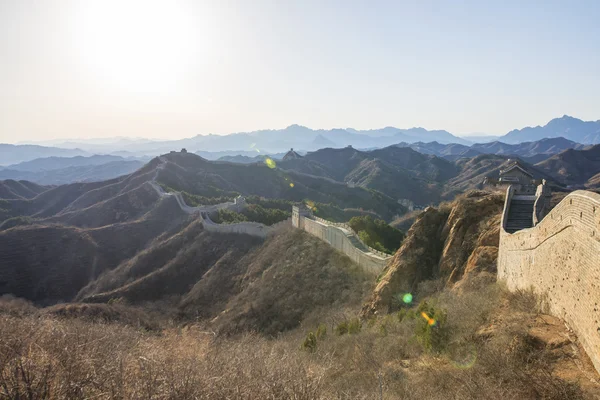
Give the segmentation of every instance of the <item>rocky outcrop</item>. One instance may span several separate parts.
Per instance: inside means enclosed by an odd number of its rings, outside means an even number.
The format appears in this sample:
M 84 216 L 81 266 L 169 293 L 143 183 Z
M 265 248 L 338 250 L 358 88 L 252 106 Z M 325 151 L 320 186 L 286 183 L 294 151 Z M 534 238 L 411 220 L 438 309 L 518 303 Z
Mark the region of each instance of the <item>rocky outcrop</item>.
M 442 279 L 448 284 L 452 286 L 471 275 L 482 271 L 495 272 L 498 249 L 499 226 L 503 203 L 501 195 L 480 191 L 471 191 L 449 204 L 445 204 L 437 208 L 428 207 L 418 218 L 408 232 L 404 242 L 383 274 L 370 301 L 363 309 L 363 314 L 368 315 L 378 312 L 387 312 L 396 308 L 397 294 L 414 293 L 419 283 L 425 280 Z
M 500 214 L 502 210 L 503 202 L 501 197 L 483 192 L 472 192 L 464 198 L 460 199 L 454 203 L 443 229 L 442 238 L 444 245 L 439 264 L 439 277 L 447 279 L 449 283 L 455 283 L 463 278 L 471 260 L 471 271 L 484 254 L 490 254 L 491 250 L 476 250 L 482 247 L 491 247 L 497 250 L 499 242 L 499 232 Z

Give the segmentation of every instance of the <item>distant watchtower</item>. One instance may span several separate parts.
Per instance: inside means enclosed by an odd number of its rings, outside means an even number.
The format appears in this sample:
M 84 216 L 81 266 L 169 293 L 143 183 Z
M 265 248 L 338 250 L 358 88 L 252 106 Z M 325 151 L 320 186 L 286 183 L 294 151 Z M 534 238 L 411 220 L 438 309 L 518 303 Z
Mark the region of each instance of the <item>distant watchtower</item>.
M 532 185 L 533 175 L 528 171 L 517 161 L 515 161 L 506 168 L 500 171 L 499 176 L 499 181 L 502 182 L 512 184 L 516 183 L 523 185 Z
M 295 152 L 293 148 L 291 148 L 289 152 L 285 154 L 282 160 L 285 161 L 302 158 L 303 157 L 296 152 Z
M 310 210 L 303 205 L 299 206 L 293 206 L 292 209 L 292 225 L 297 228 L 303 228 L 303 222 L 304 218 L 312 216 L 312 214 Z
M 483 182 L 483 186 L 493 186 L 493 187 L 505 189 L 512 185 L 517 194 L 535 195 L 536 187 L 541 181 L 536 181 L 531 173 L 517 160 L 514 161 L 509 159 L 505 168 L 500 170 L 498 178 L 492 177 L 486 177 Z

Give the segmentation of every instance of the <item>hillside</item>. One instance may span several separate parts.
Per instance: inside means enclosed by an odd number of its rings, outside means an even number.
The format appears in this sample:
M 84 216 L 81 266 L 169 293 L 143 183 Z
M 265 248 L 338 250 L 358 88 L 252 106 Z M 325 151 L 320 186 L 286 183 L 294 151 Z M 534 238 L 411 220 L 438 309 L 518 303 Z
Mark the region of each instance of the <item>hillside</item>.
M 597 180 L 596 176 L 600 170 L 600 144 L 590 148 L 581 150 L 570 149 L 560 153 L 540 163 L 536 164 L 536 167 L 551 176 L 558 182 L 564 185 L 575 186 L 581 187 L 585 186 L 593 188 L 597 187 Z
M 186 188 L 186 197 L 201 202 L 241 193 L 275 197 L 248 196 L 248 203 L 281 210 L 307 196 L 349 206 L 366 205 L 383 213 L 394 203 L 383 194 L 302 173 L 277 169 L 264 164 L 243 165 L 208 161 L 192 154 L 171 153 L 154 160 L 129 176 L 104 182 L 71 184 L 52 188 L 31 199 L 5 200 L 12 211 L 30 213 L 0 230 L 0 356 L 13 361 L 2 364 L 1 385 L 12 379 L 11 394 L 26 388 L 18 368 L 31 368 L 36 379 L 47 383 L 57 398 L 91 397 L 109 393 L 128 398 L 143 392 L 148 398 L 238 398 L 241 390 L 249 398 L 368 398 L 379 391 L 388 398 L 444 398 L 449 393 L 459 398 L 490 399 L 593 398 L 600 387 L 593 379 L 594 371 L 574 336 L 557 319 L 541 314 L 528 294 L 511 294 L 493 282 L 502 196 L 477 190 L 419 214 L 387 269 L 378 277 L 362 270 L 347 257 L 320 240 L 283 222 L 265 239 L 239 234 L 219 234 L 206 231 L 199 219 L 182 211 L 176 197 L 157 191 L 152 181 Z M 372 159 L 346 160 L 354 171 L 372 163 L 435 182 L 447 179 L 444 160 L 400 148 Z M 335 166 L 310 160 L 325 171 Z M 414 159 L 396 155 L 405 152 Z M 44 376 L 35 371 L 51 371 Z
M 224 161 L 228 162 L 244 164 L 248 164 L 260 162 L 264 162 L 265 159 L 270 157 L 266 155 L 260 155 L 249 157 L 251 156 L 239 155 L 235 155 L 233 156 L 224 156 L 220 157 L 217 161 Z
M 94 224 L 94 220 L 72 221 L 81 222 L 79 226 L 52 223 L 59 219 L 27 221 L 25 224 L 0 231 L 0 294 L 10 293 L 43 304 L 49 304 L 61 301 L 70 301 L 82 287 L 98 277 L 103 271 L 113 268 L 125 259 L 130 258 L 147 246 L 156 238 L 171 231 L 181 229 L 188 217 L 182 213 L 174 199 L 170 198 L 159 202 L 154 209 L 138 218 L 122 222 L 104 221 L 108 224 Z M 89 224 L 102 226 L 85 227 Z M 104 215 L 99 215 L 99 219 L 105 219 Z
M 269 208 L 289 213 L 293 202 L 311 201 L 324 207 L 323 212 L 349 214 L 346 218 L 363 213 L 357 209 L 363 207 L 387 218 L 403 212 L 403 208 L 393 200 L 380 193 L 329 182 L 323 179 L 274 169 L 262 164 L 246 166 L 220 162 L 209 162 L 194 154 L 172 153 L 156 159 L 129 176 L 102 182 L 69 184 L 51 188 L 30 199 L 22 198 L 2 200 L 0 219 L 0 257 L 3 267 L 0 273 L 0 294 L 12 293 L 42 304 L 73 300 L 76 294 L 85 287 L 79 297 L 99 296 L 101 292 L 119 291 L 121 297 L 138 297 L 135 281 L 142 278 L 143 286 L 163 273 L 177 275 L 186 289 L 173 283 L 169 289 L 159 280 L 159 286 L 151 290 L 143 289 L 155 300 L 163 295 L 186 292 L 190 283 L 201 278 L 211 265 L 237 261 L 259 242 L 248 237 L 234 235 L 231 241 L 224 241 L 201 231 L 201 225 L 181 210 L 174 196 L 160 196 L 149 182 L 155 179 L 165 185 L 186 191 L 186 198 L 205 204 L 224 201 L 240 193 L 250 196 L 255 208 L 266 212 Z M 149 274 L 130 276 L 119 281 L 123 285 L 109 286 L 102 280 L 92 283 L 106 271 L 138 271 L 137 260 L 143 259 L 143 253 L 152 254 L 152 262 L 144 261 L 142 270 Z M 188 277 L 183 271 L 171 272 L 183 266 L 206 264 L 206 269 L 195 267 Z M 191 236 L 195 245 L 187 252 L 180 238 Z M 4 187 L 37 187 L 24 183 L 15 185 L 9 181 Z M 162 251 L 166 251 L 167 259 L 157 256 Z M 60 256 L 68 248 L 68 259 Z M 231 253 L 231 248 L 238 248 L 238 253 Z
M 0 259 L 2 259 L 0 271 L 0 294 L 11 293 L 43 304 L 71 300 L 79 289 L 94 279 L 106 269 L 113 268 L 125 259 L 130 258 L 147 246 L 156 238 L 186 224 L 188 216 L 182 212 L 174 197 L 159 198 L 156 192 L 147 182 L 153 178 L 157 163 L 151 163 L 132 175 L 119 179 L 95 183 L 83 183 L 64 185 L 49 189 L 30 199 L 2 200 L 0 228 Z
M 239 235 L 207 234 L 195 220 L 156 239 L 153 245 L 98 276 L 81 290 L 76 298 L 82 302 L 37 308 L 21 299 L 0 297 L 0 355 L 4 360 L 0 382 L 13 382 L 10 393 L 20 393 L 28 388 L 18 372 L 23 368 L 49 387 L 55 398 L 73 398 L 73 392 L 89 398 L 107 393 L 129 399 L 142 392 L 149 398 L 240 398 L 299 398 L 303 399 L 370 398 L 375 393 L 387 398 L 446 400 L 449 396 L 467 399 L 594 399 L 600 392 L 597 375 L 576 338 L 559 319 L 543 314 L 530 293 L 509 293 L 493 279 L 502 197 L 484 192 L 471 192 L 453 203 L 422 212 L 386 272 L 379 279 L 360 270 L 350 260 L 316 238 L 287 225 L 263 241 Z M 363 319 L 357 317 L 365 300 Z
M 499 224 L 503 203 L 503 195 L 477 191 L 471 191 L 451 203 L 442 205 L 438 208 L 429 208 L 419 215 L 408 232 L 402 246 L 399 250 L 379 281 L 369 304 L 365 306 L 364 311 L 367 315 L 380 311 L 388 311 L 398 307 L 397 293 L 413 293 L 422 281 L 439 279 L 446 285 L 451 285 L 481 271 L 495 272 L 495 260 L 497 256 L 499 236 Z
M 299 171 L 329 178 L 338 181 L 380 191 L 396 199 L 407 198 L 412 200 L 419 204 L 426 204 L 439 201 L 441 190 L 440 183 L 457 173 L 455 166 L 450 162 L 434 156 L 425 155 L 408 148 L 401 148 L 393 146 L 382 149 L 365 152 L 348 147 L 341 149 L 323 149 L 307 154 L 303 159 L 280 162 L 282 169 Z
M 76 299 L 80 301 L 105 303 L 111 300 L 119 299 L 129 304 L 142 304 L 149 301 L 166 301 L 185 318 L 194 318 L 209 321 L 211 329 L 229 333 L 256 330 L 269 335 L 295 328 L 305 317 L 323 307 L 336 307 L 357 306 L 370 288 L 371 277 L 362 271 L 347 258 L 317 239 L 288 225 L 263 241 L 242 235 L 210 234 L 203 230 L 201 224 L 194 222 L 177 234 L 160 242 L 91 282 L 79 292 Z
M 468 190 L 481 187 L 485 177 L 490 177 L 494 178 L 499 176 L 500 171 L 510 165 L 515 160 L 505 156 L 484 154 L 471 158 L 462 158 L 454 162 L 461 172 L 446 182 L 445 187 L 444 198 L 450 200 L 456 196 Z M 526 162 L 520 161 L 525 168 L 533 174 L 534 179 L 546 179 L 551 186 L 558 186 L 554 180 L 551 175 L 537 167 L 537 165 L 532 165 Z
M 9 180 L 0 181 L 0 199 L 30 199 L 38 195 L 48 189 L 48 188 L 39 185 L 31 182 L 25 181 L 16 181 L 11 179 Z
M 318 176 L 285 169 L 288 164 L 282 161 L 274 161 L 269 165 L 264 163 L 245 165 L 221 162 L 211 162 L 193 154 L 171 153 L 162 157 L 167 163 L 158 171 L 157 180 L 168 187 L 193 194 L 208 197 L 233 196 L 240 194 L 247 196 L 252 195 L 298 202 L 307 200 L 325 204 L 333 204 L 341 208 L 360 208 L 373 211 L 385 219 L 389 219 L 396 214 L 403 214 L 404 208 L 398 204 L 396 200 L 382 193 L 359 187 L 353 187 Z
M 486 176 L 497 177 L 500 170 L 510 163 L 510 156 L 500 155 L 481 154 L 471 158 L 462 157 L 453 162 L 433 155 L 424 154 L 407 147 L 390 146 L 385 148 L 369 151 L 362 151 L 351 148 L 337 149 L 322 149 L 308 154 L 301 159 L 281 162 L 277 164 L 289 171 L 298 171 L 379 191 L 395 199 L 409 199 L 419 205 L 437 204 L 443 200 L 451 200 L 458 194 L 470 189 L 480 188 Z M 552 177 L 544 171 L 524 162 L 536 179 L 546 179 L 553 182 Z

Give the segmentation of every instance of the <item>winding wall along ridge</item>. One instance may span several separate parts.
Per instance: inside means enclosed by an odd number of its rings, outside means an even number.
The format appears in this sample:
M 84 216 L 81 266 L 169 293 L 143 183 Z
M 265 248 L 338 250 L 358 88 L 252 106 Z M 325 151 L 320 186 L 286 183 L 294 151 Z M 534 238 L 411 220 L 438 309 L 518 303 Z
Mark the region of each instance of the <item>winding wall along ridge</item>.
M 161 163 L 157 166 L 155 174 L 152 180 L 148 181 L 161 198 L 168 197 L 174 197 L 182 211 L 188 214 L 198 214 L 202 220 L 203 226 L 207 231 L 223 233 L 232 233 L 247 234 L 264 238 L 279 225 L 287 221 L 270 226 L 255 222 L 245 222 L 229 224 L 216 224 L 210 219 L 209 214 L 224 209 L 234 210 L 238 212 L 244 209 L 247 205 L 243 198 L 238 198 L 233 202 L 226 202 L 214 205 L 205 205 L 194 207 L 187 205 L 180 192 L 167 193 L 163 189 L 156 181 L 160 170 L 163 169 L 167 161 L 160 157 Z
M 498 279 L 505 281 L 510 290 L 527 289 L 531 288 L 540 295 L 552 314 L 563 319 L 574 331 L 596 368 L 600 373 L 600 195 L 589 191 L 575 191 L 567 196 L 533 228 L 521 230 L 512 234 L 508 233 L 504 230 L 512 193 L 509 188 L 503 214 L 498 261 Z
M 347 255 L 355 262 L 366 270 L 379 274 L 387 265 L 392 256 L 376 250 L 365 244 L 352 229 L 349 225 L 330 222 L 314 216 L 308 218 L 304 215 L 300 216 L 298 207 L 293 207 L 291 220 L 294 226 L 302 229 L 323 240 Z M 210 213 L 223 209 L 231 209 L 239 212 L 247 205 L 240 197 L 234 202 L 221 203 L 214 205 L 191 207 L 187 205 L 180 192 L 167 193 L 156 181 L 159 173 L 165 166 L 167 162 L 164 158 L 160 157 L 160 161 L 152 180 L 148 181 L 161 198 L 168 197 L 174 197 L 183 212 L 190 214 L 198 213 L 206 230 L 214 232 L 247 234 L 264 238 L 279 226 L 285 224 L 289 224 L 290 219 L 271 226 L 255 222 L 245 222 L 230 224 L 216 224 L 210 218 Z
M 378 274 L 382 272 L 392 258 L 392 256 L 372 249 L 359 240 L 355 234 L 348 225 L 333 223 L 314 216 L 305 211 L 301 211 L 298 207 L 293 207 L 292 216 L 292 223 L 294 227 L 304 230 L 329 244 L 336 249 L 342 252 L 365 270 Z

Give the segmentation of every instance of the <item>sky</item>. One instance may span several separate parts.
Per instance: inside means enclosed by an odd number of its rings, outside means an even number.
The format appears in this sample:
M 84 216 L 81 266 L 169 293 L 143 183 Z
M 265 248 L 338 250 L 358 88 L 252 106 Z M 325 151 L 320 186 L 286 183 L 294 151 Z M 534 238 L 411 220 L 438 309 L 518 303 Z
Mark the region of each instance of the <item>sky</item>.
M 66 138 L 84 139 L 120 136 L 173 139 L 203 134 L 227 134 L 299 124 L 314 128 L 342 128 L 371 129 L 383 127 L 445 129 L 455 134 L 503 134 L 515 128 L 540 125 L 565 114 L 586 120 L 600 120 L 600 3 L 596 1 L 429 1 L 227 0 L 0 0 L 0 142 L 43 141 Z

